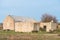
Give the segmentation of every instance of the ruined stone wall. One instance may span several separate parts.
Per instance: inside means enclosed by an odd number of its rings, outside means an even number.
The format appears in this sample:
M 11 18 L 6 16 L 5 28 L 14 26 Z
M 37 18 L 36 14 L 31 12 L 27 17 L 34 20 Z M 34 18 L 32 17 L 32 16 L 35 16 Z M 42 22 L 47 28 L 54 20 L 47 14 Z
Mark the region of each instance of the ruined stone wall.
M 3 22 L 3 30 L 9 29 L 10 30 L 14 30 L 14 20 L 9 16 L 7 16 Z
M 34 27 L 33 23 L 29 22 L 16 22 L 15 25 L 15 32 L 31 32 L 33 29 L 33 25 Z

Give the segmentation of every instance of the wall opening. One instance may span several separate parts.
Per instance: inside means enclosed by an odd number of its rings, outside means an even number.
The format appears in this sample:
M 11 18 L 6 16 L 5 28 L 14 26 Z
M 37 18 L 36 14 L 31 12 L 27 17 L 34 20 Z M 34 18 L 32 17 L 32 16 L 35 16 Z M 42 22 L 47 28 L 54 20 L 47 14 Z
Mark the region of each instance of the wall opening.
M 43 28 L 46 32 L 46 25 L 44 25 Z
M 38 29 L 39 25 L 36 23 L 34 23 L 34 28 L 32 32 L 38 32 L 39 28 Z

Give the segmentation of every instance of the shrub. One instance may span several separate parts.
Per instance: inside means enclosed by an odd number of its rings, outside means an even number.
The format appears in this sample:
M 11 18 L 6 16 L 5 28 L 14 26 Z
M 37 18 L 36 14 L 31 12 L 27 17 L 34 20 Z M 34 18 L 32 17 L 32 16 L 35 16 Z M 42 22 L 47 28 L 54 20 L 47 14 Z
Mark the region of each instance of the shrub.
M 7 31 L 10 31 L 10 29 L 7 29 Z
M 49 33 L 53 33 L 55 31 L 49 30 Z
M 36 30 L 31 31 L 34 33 L 37 32 L 35 33 L 39 32 Z
M 38 29 L 41 31 L 47 31 L 43 28 Z

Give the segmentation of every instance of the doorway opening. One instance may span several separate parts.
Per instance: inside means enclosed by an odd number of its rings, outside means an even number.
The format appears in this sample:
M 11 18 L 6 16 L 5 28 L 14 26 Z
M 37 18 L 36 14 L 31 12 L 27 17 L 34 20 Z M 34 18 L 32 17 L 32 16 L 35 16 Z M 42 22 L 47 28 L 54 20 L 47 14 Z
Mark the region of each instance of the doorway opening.
M 43 28 L 46 32 L 46 25 L 44 25 Z

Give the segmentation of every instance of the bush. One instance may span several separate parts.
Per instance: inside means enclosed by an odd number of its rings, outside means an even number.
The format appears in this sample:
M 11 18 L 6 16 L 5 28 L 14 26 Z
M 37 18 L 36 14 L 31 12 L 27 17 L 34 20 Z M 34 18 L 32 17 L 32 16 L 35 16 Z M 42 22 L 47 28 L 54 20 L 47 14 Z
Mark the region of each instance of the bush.
M 10 31 L 10 29 L 7 29 L 7 31 Z
M 2 30 L 5 31 L 7 30 Z
M 55 31 L 49 30 L 49 33 L 53 33 Z
M 10 31 L 10 29 L 5 29 L 7 30 L 2 30 L 5 31 Z
M 37 32 L 35 33 L 39 32 L 36 30 L 31 31 L 34 33 Z
M 47 31 L 43 28 L 38 29 L 41 31 Z

